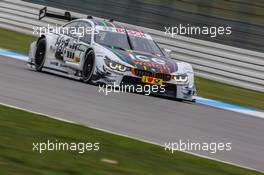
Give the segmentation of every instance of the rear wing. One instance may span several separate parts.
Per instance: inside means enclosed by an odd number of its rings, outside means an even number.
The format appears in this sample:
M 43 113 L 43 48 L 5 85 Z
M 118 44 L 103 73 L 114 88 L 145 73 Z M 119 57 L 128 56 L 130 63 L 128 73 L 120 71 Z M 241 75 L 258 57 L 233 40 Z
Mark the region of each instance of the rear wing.
M 39 14 L 39 20 L 40 20 L 45 17 L 49 17 L 59 19 L 60 19 L 69 21 L 74 20 L 79 18 L 72 17 L 70 12 L 66 11 L 65 11 L 64 15 L 57 14 L 55 13 L 51 13 L 47 12 L 47 7 L 43 7 L 45 8 L 40 9 Z

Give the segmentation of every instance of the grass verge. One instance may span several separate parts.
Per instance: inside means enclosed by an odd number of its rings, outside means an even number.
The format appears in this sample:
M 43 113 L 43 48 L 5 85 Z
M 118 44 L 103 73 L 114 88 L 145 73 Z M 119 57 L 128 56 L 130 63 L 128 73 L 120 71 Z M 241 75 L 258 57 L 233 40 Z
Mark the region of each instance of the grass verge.
M 44 175 L 49 175 L 53 174 L 60 175 L 69 174 L 76 175 L 91 174 L 98 175 L 105 174 L 122 175 L 126 174 L 147 175 L 161 174 L 176 175 L 232 175 L 236 174 L 243 175 L 260 175 L 261 173 L 210 160 L 190 155 L 185 153 L 179 152 L 172 154 L 165 151 L 162 147 L 115 135 L 78 125 L 63 122 L 46 117 L 19 110 L 6 107 L 0 105 L 0 164 L 1 174 L 6 174 L 10 175 L 21 174 L 33 175 L 37 174 Z M 40 153 L 32 150 L 33 146 L 33 142 L 47 142 L 48 139 L 52 141 L 71 143 L 72 142 L 100 142 L 100 150 L 88 152 L 81 154 L 76 152 L 62 151 L 53 151 Z M 102 161 L 104 159 L 113 160 L 117 163 L 109 163 Z
M 225 84 L 210 80 L 198 77 L 196 77 L 195 80 L 196 85 L 199 97 L 200 96 L 206 98 L 213 99 L 229 103 L 256 108 L 259 109 L 264 110 L 264 93 L 259 92 L 251 90 L 241 88 Z
M 5 29 L 0 28 L 0 37 L 1 39 L 0 48 L 4 48 L 7 49 L 12 50 L 26 54 L 28 53 L 28 51 L 30 43 L 37 39 L 38 38 L 28 35 L 27 35 L 20 33 L 12 31 Z
M 255 108 L 264 110 L 264 93 L 259 92 L 245 89 L 213 81 L 202 78 L 196 77 L 196 84 L 198 91 L 198 95 L 206 98 L 218 100 L 229 103 L 238 104 L 238 105 L 247 106 Z M 30 36 L 15 32 L 3 29 L 0 29 L 0 36 L 1 40 L 0 47 L 27 54 L 28 50 L 29 44 L 37 38 Z

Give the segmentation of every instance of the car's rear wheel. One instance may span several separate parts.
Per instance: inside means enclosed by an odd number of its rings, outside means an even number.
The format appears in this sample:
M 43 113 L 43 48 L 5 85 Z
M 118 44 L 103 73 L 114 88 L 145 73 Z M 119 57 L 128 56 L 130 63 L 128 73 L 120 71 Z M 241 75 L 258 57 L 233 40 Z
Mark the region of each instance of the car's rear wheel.
M 95 51 L 91 50 L 86 54 L 86 59 L 84 63 L 82 74 L 82 76 L 83 82 L 88 83 L 90 83 L 93 73 L 94 68 L 95 56 L 94 52 Z
M 37 46 L 37 47 L 35 55 L 35 70 L 37 71 L 41 71 L 44 65 L 45 60 L 46 48 L 46 39 L 44 38 L 42 38 L 38 41 Z

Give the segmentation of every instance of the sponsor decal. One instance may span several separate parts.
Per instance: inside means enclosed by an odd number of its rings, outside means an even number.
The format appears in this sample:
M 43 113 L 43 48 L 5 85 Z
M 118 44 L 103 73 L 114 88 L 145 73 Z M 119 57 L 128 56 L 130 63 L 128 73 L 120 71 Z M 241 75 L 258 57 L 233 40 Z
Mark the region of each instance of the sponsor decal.
M 140 67 L 144 69 L 145 70 L 149 70 L 153 72 L 159 72 L 163 73 L 166 72 L 170 73 L 170 70 L 168 66 L 167 65 L 163 65 L 151 62 L 147 62 L 138 60 L 134 60 L 132 63 L 134 66 L 134 68 L 140 68 Z
M 52 65 L 59 66 L 59 63 L 54 61 L 50 61 L 51 66 Z
M 116 32 L 120 33 L 124 33 L 125 35 L 126 31 L 127 31 L 128 35 L 140 37 L 142 37 L 146 38 L 146 37 L 145 33 L 139 31 L 126 30 L 123 28 L 116 28 Z
M 76 56 L 74 56 L 73 61 L 73 63 L 79 63 L 80 61 L 80 57 Z
M 124 34 L 126 34 L 127 31 L 128 35 L 138 37 L 145 38 L 151 40 L 152 40 L 151 36 L 148 34 L 141 31 L 136 31 L 127 29 L 127 30 L 124 28 L 117 28 L 113 27 L 101 26 L 96 26 L 96 30 L 102 30 L 106 31 L 119 33 Z
M 146 83 L 154 85 L 159 85 L 159 86 L 163 85 L 163 80 L 158 78 L 150 77 L 146 76 L 142 76 L 142 82 L 145 83 Z

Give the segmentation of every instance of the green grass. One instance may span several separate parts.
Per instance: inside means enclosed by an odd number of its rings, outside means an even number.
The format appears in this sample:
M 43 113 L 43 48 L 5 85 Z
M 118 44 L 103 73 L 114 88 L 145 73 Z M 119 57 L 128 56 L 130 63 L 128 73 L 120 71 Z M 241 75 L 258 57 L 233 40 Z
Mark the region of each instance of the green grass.
M 222 101 L 234 104 L 251 107 L 259 109 L 264 110 L 264 93 L 259 92 L 251 90 L 241 88 L 213 81 L 198 77 L 196 77 L 196 83 L 198 94 L 199 96 L 203 97 Z
M 225 102 L 252 107 L 264 110 L 264 93 L 259 92 L 245 89 L 228 85 L 221 83 L 205 79 L 196 77 L 196 84 L 198 91 L 198 95 L 207 98 L 224 101 Z M 1 40 L 0 47 L 12 50 L 23 53 L 27 53 L 28 51 L 29 44 L 37 38 L 30 36 L 15 32 L 3 29 L 0 29 L 0 36 Z
M 35 38 L 37 37 L 29 36 L 31 35 L 26 35 L 21 33 L 15 32 L 0 28 L 0 40 L 1 38 L 0 48 L 5 48 L 11 50 L 12 50 L 26 54 L 28 53 L 30 43 L 37 39 Z
M 162 147 L 111 134 L 82 126 L 66 123 L 46 117 L 37 115 L 27 112 L 2 106 L 0 106 L 0 169 L 1 175 L 16 175 L 20 174 L 33 175 L 37 174 L 42 175 L 85 175 L 89 174 L 96 175 L 122 175 L 126 174 L 147 175 L 161 174 L 172 175 L 259 175 L 263 173 L 261 173 L 210 160 L 194 156 L 181 152 L 177 152 L 173 154 L 166 151 Z M 48 139 L 52 141 L 67 142 L 100 142 L 100 150 L 96 152 L 95 151 L 87 152 L 83 154 L 79 154 L 75 152 L 63 151 L 53 151 L 40 153 L 32 150 L 32 143 L 41 142 L 47 142 Z M 118 164 L 111 164 L 100 161 L 103 159 L 117 160 Z

